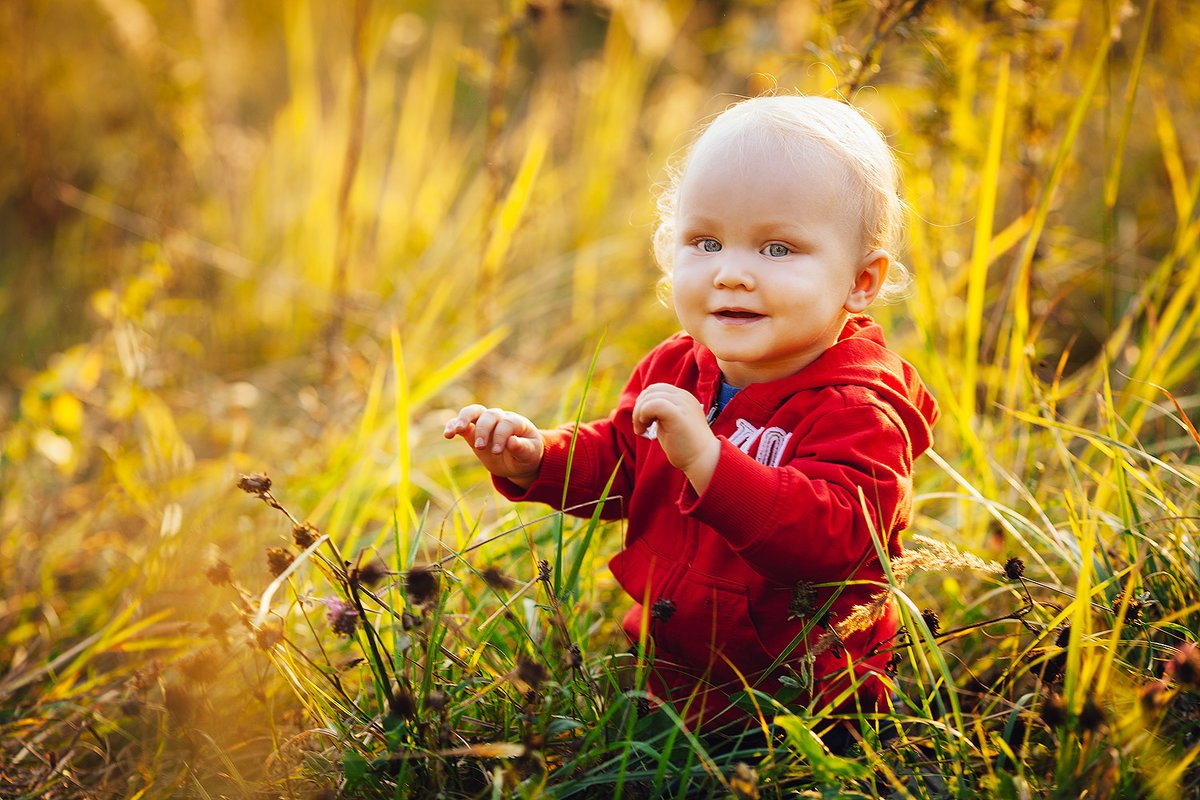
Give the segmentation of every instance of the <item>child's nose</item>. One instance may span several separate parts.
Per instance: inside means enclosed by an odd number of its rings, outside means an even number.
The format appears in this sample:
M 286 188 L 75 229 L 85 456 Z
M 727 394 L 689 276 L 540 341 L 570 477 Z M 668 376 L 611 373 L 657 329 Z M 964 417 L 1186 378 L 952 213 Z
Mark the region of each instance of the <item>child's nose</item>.
M 720 259 L 713 277 L 714 286 L 718 288 L 739 288 L 751 290 L 755 287 L 755 282 L 752 268 L 747 264 L 745 259 L 734 253 L 727 253 Z

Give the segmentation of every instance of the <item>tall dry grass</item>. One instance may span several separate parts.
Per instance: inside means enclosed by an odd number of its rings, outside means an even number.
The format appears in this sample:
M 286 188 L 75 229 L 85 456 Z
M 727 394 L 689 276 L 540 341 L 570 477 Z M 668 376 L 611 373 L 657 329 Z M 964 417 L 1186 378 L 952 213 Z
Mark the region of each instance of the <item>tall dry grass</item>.
M 784 796 L 1186 796 L 1196 790 L 1197 491 L 1197 165 L 1194 20 L 1187 3 L 725 2 L 322 4 L 291 0 L 272 8 L 63 1 L 1 9 L 0 94 L 18 124 L 0 134 L 0 214 L 5 418 L 0 473 L 0 716 L 4 796 L 422 796 Z M 932 455 L 919 466 L 916 539 L 889 587 L 907 623 L 895 647 L 897 713 L 872 721 L 848 757 L 828 753 L 815 736 L 836 721 L 827 709 L 779 710 L 768 696 L 746 696 L 783 734 L 773 751 L 716 750 L 665 713 L 639 716 L 646 662 L 629 655 L 614 622 L 622 599 L 602 567 L 621 530 L 500 503 L 474 467 L 438 437 L 445 409 L 479 396 L 517 406 L 545 424 L 605 412 L 638 355 L 674 328 L 648 256 L 653 184 L 695 124 L 731 99 L 773 87 L 850 94 L 888 129 L 907 171 L 913 297 L 877 311 L 894 345 L 920 368 L 945 410 Z M 271 489 L 237 492 L 239 475 L 269 473 Z

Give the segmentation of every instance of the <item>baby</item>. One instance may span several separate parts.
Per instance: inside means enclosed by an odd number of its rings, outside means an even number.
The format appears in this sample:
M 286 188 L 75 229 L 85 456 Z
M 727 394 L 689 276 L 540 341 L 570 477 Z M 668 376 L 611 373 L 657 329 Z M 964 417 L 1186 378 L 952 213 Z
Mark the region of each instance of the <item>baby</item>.
M 821 634 L 880 591 L 884 577 L 872 535 L 893 558 L 900 553 L 899 533 L 910 522 L 913 460 L 928 448 L 938 408 L 911 366 L 886 347 L 880 327 L 864 312 L 903 270 L 888 254 L 903 219 L 896 164 L 879 131 L 855 108 L 832 99 L 791 95 L 753 98 L 733 105 L 704 129 L 661 197 L 654 251 L 668 278 L 681 331 L 660 344 L 640 362 L 608 419 L 546 431 L 514 412 L 470 404 L 445 424 L 445 437 L 463 436 L 507 498 L 570 507 L 599 500 L 612 478 L 605 518 L 628 517 L 625 546 L 610 562 L 611 571 L 634 602 L 622 626 L 635 643 L 644 632 L 653 645 L 652 693 L 677 705 L 693 725 L 736 717 L 730 698 L 748 686 L 775 696 L 786 686 L 803 689 L 791 702 L 882 711 L 888 694 L 885 646 L 898 629 L 894 609 L 833 647 L 815 647 Z

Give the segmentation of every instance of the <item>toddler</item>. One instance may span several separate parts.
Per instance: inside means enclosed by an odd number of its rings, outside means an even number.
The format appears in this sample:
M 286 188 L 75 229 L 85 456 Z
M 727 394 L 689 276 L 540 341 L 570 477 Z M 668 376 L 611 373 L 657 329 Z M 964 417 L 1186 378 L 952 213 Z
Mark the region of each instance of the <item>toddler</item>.
M 821 634 L 880 591 L 884 578 L 872 534 L 893 558 L 900 553 L 899 532 L 910 522 L 913 460 L 928 448 L 938 408 L 911 366 L 886 347 L 880 328 L 865 312 L 903 270 L 888 254 L 903 217 L 895 161 L 877 129 L 851 106 L 828 98 L 789 95 L 760 97 L 736 103 L 704 128 L 661 198 L 654 252 L 667 277 L 681 330 L 642 359 L 608 419 L 546 431 L 514 412 L 470 404 L 445 424 L 445 437 L 463 436 L 505 497 L 562 506 L 569 506 L 597 501 L 613 477 L 603 517 L 628 516 L 625 545 L 609 565 L 634 602 L 622 625 L 635 643 L 644 631 L 653 644 L 652 693 L 676 705 L 694 725 L 733 718 L 730 697 L 749 686 L 775 696 L 786 686 L 803 689 L 796 702 L 880 711 L 887 695 L 886 647 L 898 628 L 894 610 L 831 647 L 815 647 Z M 828 615 L 817 614 L 833 598 Z

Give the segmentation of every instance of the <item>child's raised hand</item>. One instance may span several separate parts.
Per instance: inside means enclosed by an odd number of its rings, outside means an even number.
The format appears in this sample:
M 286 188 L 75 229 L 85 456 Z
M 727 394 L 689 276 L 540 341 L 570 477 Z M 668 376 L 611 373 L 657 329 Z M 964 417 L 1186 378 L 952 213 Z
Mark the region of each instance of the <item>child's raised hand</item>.
M 672 465 L 684 472 L 698 493 L 703 492 L 712 477 L 720 452 L 720 443 L 710 430 L 704 410 L 693 394 L 670 384 L 656 383 L 644 388 L 636 400 L 633 411 L 633 431 L 639 435 L 645 434 L 651 425 L 655 425 L 655 437 Z
M 478 403 L 463 408 L 455 417 L 447 421 L 443 436 L 449 440 L 460 435 L 470 444 L 475 455 L 492 474 L 526 487 L 538 476 L 544 449 L 544 442 L 537 428 L 531 421 L 516 413 L 497 408 L 487 408 Z

